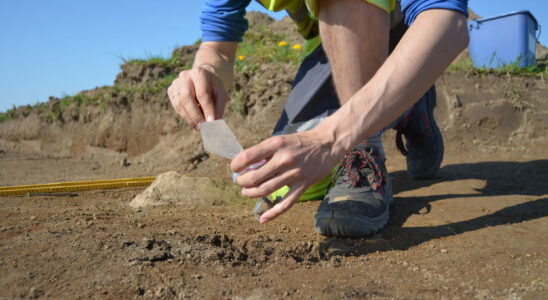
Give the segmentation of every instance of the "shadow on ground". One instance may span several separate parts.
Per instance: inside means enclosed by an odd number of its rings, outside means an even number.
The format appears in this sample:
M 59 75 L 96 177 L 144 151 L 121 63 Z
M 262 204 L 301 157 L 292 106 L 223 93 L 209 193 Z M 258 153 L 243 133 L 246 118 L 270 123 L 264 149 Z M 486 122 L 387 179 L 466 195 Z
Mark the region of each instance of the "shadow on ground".
M 435 226 L 411 227 L 401 227 L 412 214 L 426 214 L 430 212 L 432 202 L 440 200 L 456 198 L 454 200 L 471 197 L 477 198 L 491 196 L 520 195 L 527 195 L 539 197 L 548 194 L 548 160 L 537 160 L 526 162 L 486 162 L 449 165 L 442 168 L 437 179 L 417 181 L 411 180 L 402 170 L 391 174 L 396 194 L 402 192 L 430 186 L 437 183 L 470 179 L 484 180 L 486 184 L 482 189 L 476 189 L 477 193 L 465 194 L 449 194 L 415 197 L 396 197 L 395 203 L 391 208 L 391 216 L 387 227 L 376 236 L 361 239 L 339 238 L 327 238 L 320 246 L 320 250 L 328 256 L 358 256 L 378 251 L 404 250 L 431 240 L 477 230 L 488 227 L 518 223 L 548 216 L 548 198 L 544 198 L 506 207 L 490 214 L 468 220 Z

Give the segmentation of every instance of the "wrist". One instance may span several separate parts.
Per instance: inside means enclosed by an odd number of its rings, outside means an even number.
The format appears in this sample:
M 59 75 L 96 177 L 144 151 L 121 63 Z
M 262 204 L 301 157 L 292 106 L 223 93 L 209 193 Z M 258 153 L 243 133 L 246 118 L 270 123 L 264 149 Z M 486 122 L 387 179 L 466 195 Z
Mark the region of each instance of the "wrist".
M 362 142 L 365 138 L 373 136 L 375 133 L 372 122 L 377 121 L 374 117 L 371 117 L 372 105 L 375 101 L 358 101 L 364 98 L 361 91 L 346 103 L 336 112 L 325 120 L 315 128 L 321 133 L 322 139 L 331 144 L 333 154 L 341 157 L 346 153 L 350 151 L 358 144 Z
M 319 142 L 321 146 L 329 155 L 337 160 L 343 157 L 346 152 L 348 152 L 350 147 L 345 146 L 344 138 L 339 134 L 338 135 L 332 123 L 333 122 L 325 122 L 329 119 L 327 119 L 310 131 L 311 135 L 315 137 Z

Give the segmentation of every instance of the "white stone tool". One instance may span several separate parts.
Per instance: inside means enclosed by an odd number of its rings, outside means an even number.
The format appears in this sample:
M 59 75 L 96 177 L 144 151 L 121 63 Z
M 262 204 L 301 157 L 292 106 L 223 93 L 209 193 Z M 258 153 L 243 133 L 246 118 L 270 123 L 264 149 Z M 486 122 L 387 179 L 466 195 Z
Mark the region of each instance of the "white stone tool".
M 232 159 L 238 155 L 243 149 L 234 134 L 227 125 L 223 119 L 213 121 L 200 124 L 200 131 L 204 147 L 206 151 L 225 158 Z M 259 219 L 260 215 L 273 206 L 272 202 L 265 198 L 259 199 L 253 212 L 257 220 Z M 240 173 L 233 173 L 232 178 L 235 183 L 238 176 L 250 170 L 254 170 L 259 168 L 267 162 L 265 161 L 261 161 L 250 166 Z

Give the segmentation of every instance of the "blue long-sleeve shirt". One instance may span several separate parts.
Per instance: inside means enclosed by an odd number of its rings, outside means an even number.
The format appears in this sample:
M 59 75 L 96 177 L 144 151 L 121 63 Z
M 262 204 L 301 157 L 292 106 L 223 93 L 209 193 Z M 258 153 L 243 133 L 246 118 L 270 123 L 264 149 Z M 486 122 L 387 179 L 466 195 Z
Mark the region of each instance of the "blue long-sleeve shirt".
M 241 42 L 244 34 L 248 27 L 248 22 L 244 17 L 246 8 L 249 4 L 251 0 L 205 0 L 205 7 L 200 17 L 201 21 L 202 41 L 234 41 Z M 405 23 L 410 26 L 419 14 L 424 11 L 430 9 L 446 9 L 460 12 L 467 16 L 467 0 L 401 0 L 402 11 L 405 16 Z

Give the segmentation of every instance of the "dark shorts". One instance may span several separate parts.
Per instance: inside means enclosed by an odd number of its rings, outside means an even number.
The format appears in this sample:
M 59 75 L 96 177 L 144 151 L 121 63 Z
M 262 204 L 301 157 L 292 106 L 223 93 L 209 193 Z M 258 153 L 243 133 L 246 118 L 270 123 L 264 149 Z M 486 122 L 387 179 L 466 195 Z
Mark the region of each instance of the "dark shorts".
M 331 68 L 328 60 L 322 46 L 320 46 L 306 57 L 301 64 L 292 85 L 292 90 L 286 102 L 282 113 L 273 131 L 273 135 L 295 132 L 287 128 L 293 126 L 298 127 L 302 123 L 333 113 L 341 106 L 333 83 Z M 403 21 L 390 30 L 390 42 L 389 49 L 391 53 L 407 29 Z

